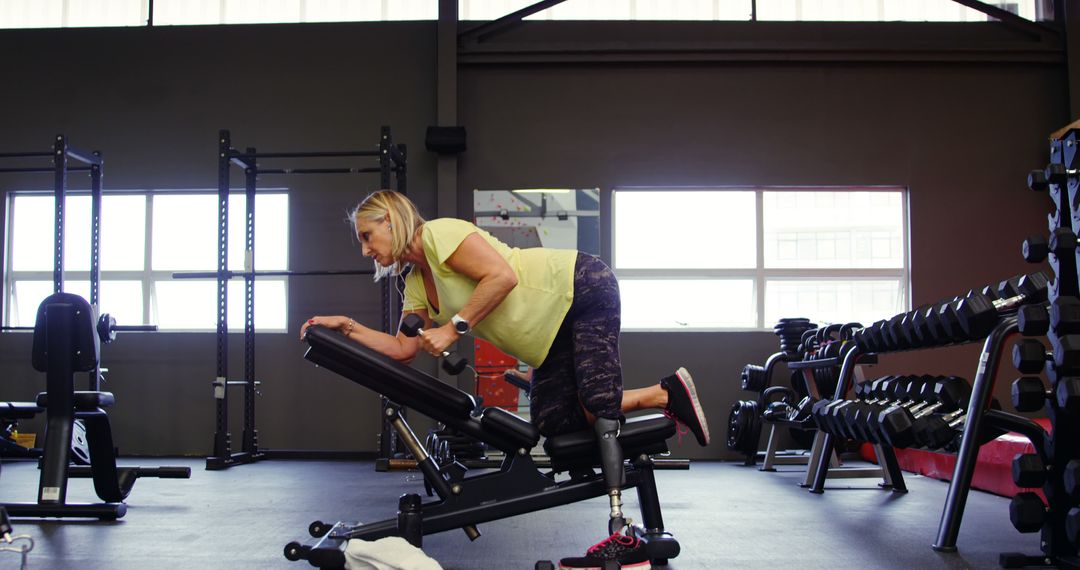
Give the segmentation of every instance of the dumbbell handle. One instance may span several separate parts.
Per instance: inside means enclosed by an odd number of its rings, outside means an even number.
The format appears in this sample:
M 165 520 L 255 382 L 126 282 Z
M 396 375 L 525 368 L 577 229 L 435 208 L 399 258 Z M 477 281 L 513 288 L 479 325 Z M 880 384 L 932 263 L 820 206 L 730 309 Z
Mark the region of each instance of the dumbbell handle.
M 939 409 L 947 405 L 942 400 L 931 404 L 912 413 L 916 419 L 928 416 L 934 413 Z M 965 411 L 962 406 L 958 402 L 958 407 L 950 413 L 952 414 Z
M 443 351 L 441 352 L 441 356 L 445 358 L 449 358 L 452 354 L 448 351 Z M 423 328 L 418 327 L 417 330 L 417 336 L 421 336 L 424 332 Z

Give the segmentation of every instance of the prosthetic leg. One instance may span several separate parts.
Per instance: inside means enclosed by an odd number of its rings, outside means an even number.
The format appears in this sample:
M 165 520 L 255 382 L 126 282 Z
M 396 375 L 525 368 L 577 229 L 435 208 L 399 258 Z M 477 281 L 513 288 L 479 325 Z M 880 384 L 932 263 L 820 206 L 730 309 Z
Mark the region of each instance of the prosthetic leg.
M 621 424 L 618 419 L 613 419 L 597 417 L 594 426 L 600 453 L 602 472 L 610 503 L 609 535 L 621 532 L 628 524 L 623 514 L 622 509 L 621 489 L 625 486 L 625 475 L 623 467 L 623 456 L 622 449 L 617 440 L 620 432 Z

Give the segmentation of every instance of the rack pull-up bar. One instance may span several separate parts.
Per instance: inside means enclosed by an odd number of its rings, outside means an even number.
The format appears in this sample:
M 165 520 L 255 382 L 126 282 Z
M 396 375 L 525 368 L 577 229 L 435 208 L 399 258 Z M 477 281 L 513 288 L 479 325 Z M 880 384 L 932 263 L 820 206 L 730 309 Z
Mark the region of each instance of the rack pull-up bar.
M 12 168 L 0 168 L 0 172 L 5 173 L 51 173 L 55 172 L 55 167 L 14 167 Z M 86 166 L 88 167 L 68 167 L 67 172 L 82 172 L 91 171 L 93 167 Z
M 366 167 L 362 168 L 291 168 L 269 169 L 258 169 L 258 174 L 280 174 L 284 175 L 295 174 L 347 174 L 370 173 L 376 173 L 381 172 L 381 168 L 377 167 Z
M 220 274 L 229 279 L 238 278 L 243 278 L 247 276 L 261 277 L 282 276 L 325 276 L 348 275 L 374 275 L 374 270 L 272 270 L 248 272 L 244 271 L 229 271 L 220 273 L 215 271 L 197 272 L 172 272 L 172 279 L 204 279 L 217 278 Z
M 51 157 L 53 153 L 51 152 L 11 152 L 7 153 L 0 153 L 0 158 L 15 158 L 38 157 Z
M 276 152 L 268 153 L 260 152 L 252 154 L 240 153 L 234 155 L 234 157 L 246 160 L 252 158 L 305 158 L 328 157 L 351 157 L 358 156 L 363 157 L 367 156 L 374 157 L 379 155 L 381 151 L 375 150 L 370 150 L 366 151 L 324 151 L 302 152 Z

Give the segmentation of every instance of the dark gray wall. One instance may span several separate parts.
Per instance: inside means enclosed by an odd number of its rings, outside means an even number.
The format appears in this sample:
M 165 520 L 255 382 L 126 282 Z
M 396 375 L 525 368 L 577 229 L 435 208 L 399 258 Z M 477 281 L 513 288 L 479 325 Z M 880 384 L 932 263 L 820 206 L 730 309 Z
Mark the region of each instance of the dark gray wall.
M 834 40 L 829 26 L 809 24 L 797 28 L 819 46 L 877 37 L 876 51 L 849 46 L 839 56 L 809 56 L 804 43 L 755 61 L 702 49 L 689 55 L 606 60 L 593 54 L 540 58 L 510 54 L 486 61 L 464 57 L 459 77 L 461 123 L 469 129 L 469 149 L 460 159 L 458 212 L 468 213 L 473 188 L 541 186 L 612 188 L 625 185 L 903 185 L 911 188 L 911 255 L 913 302 L 920 304 L 1025 270 L 1018 249 L 1023 236 L 1043 230 L 1049 202 L 1024 190 L 1026 171 L 1044 165 L 1047 133 L 1067 123 L 1065 80 L 1061 62 L 994 57 L 933 57 L 963 50 L 970 40 L 984 48 L 1014 40 L 994 29 L 989 40 L 942 33 L 940 27 L 849 27 L 853 36 Z M 19 79 L 0 92 L 4 149 L 43 149 L 56 132 L 65 132 L 78 144 L 106 151 L 109 188 L 214 186 L 213 138 L 220 127 L 232 128 L 235 144 L 270 149 L 311 149 L 374 144 L 379 124 L 392 124 L 396 140 L 410 144 L 410 193 L 425 212 L 434 212 L 434 157 L 422 149 L 423 127 L 434 122 L 434 23 L 0 32 L 0 52 L 24 54 L 4 61 L 5 76 Z M 311 314 L 346 313 L 374 326 L 378 321 L 377 289 L 363 279 L 293 279 L 289 288 L 291 332 L 258 337 L 260 441 L 272 448 L 373 450 L 376 397 L 302 361 L 295 327 Z M 118 404 L 112 413 L 122 451 L 149 454 L 207 454 L 213 431 L 214 346 L 211 334 L 131 334 L 103 351 Z M 689 367 L 700 387 L 717 443 L 705 451 L 686 444 L 676 452 L 689 457 L 727 457 L 723 442 L 729 405 L 741 395 L 735 378 L 744 363 L 762 363 L 777 345 L 774 335 L 763 333 L 624 334 L 622 345 L 627 387 L 645 386 L 679 366 Z M 375 180 L 288 179 L 292 192 L 291 263 L 295 269 L 365 267 L 342 220 L 345 209 L 373 187 Z M 754 42 L 755 49 L 784 46 L 795 27 L 696 25 L 597 26 L 612 37 L 639 37 L 651 29 L 669 43 L 687 32 Z M 1 399 L 27 399 L 41 387 L 41 376 L 29 369 L 27 335 L 0 336 Z M 885 357 L 878 370 L 973 375 L 976 346 Z M 566 42 L 580 38 L 581 23 L 564 26 L 529 26 L 505 37 Z M 911 41 L 932 34 L 930 57 L 881 56 L 892 42 Z M 657 220 L 651 231 L 660 240 L 677 220 Z M 240 374 L 238 341 L 232 371 Z M 21 187 L 2 179 L 5 191 Z
M 691 25 L 683 44 L 700 48 L 684 56 L 730 61 L 667 63 L 598 61 L 607 56 L 581 51 L 580 62 L 476 63 L 465 67 L 461 80 L 462 122 L 469 127 L 469 151 L 462 158 L 462 188 L 545 187 L 598 187 L 605 192 L 620 186 L 801 185 L 898 185 L 910 188 L 912 300 L 917 306 L 1031 269 L 1018 253 L 1023 236 L 1044 231 L 1050 200 L 1025 189 L 1027 171 L 1045 166 L 1048 134 L 1067 123 L 1065 79 L 1058 64 L 952 61 L 900 52 L 866 63 L 859 52 L 823 57 L 788 35 L 792 26 L 765 27 L 752 46 L 757 49 L 788 44 L 791 51 L 764 62 L 739 61 L 735 50 L 705 39 L 731 36 L 701 34 Z M 621 352 L 628 388 L 648 385 L 682 364 L 695 375 L 717 444 L 706 450 L 684 445 L 679 454 L 708 457 L 729 456 L 722 443 L 731 402 L 751 395 L 738 389 L 738 372 L 746 362 L 761 364 L 779 345 L 771 333 L 624 333 Z M 881 365 L 865 370 L 868 376 L 894 373 L 975 375 L 979 345 L 881 357 Z M 905 40 L 893 27 L 869 25 L 890 39 L 873 45 L 913 48 L 913 37 L 942 42 L 939 28 L 910 27 Z M 626 42 L 608 47 L 640 47 L 638 59 L 665 56 L 651 47 L 667 34 L 639 26 Z M 503 39 L 506 46 L 533 57 L 543 44 L 534 28 Z M 957 35 L 955 45 L 974 50 L 1009 39 L 1007 34 L 981 37 Z M 680 220 L 659 219 L 644 231 L 663 242 Z M 866 37 L 859 27 L 831 36 L 838 50 Z M 1013 370 L 1004 369 L 996 393 L 1007 406 Z M 673 247 L 753 247 L 750 236 L 742 244 L 669 244 Z M 823 61 L 782 62 L 787 53 Z M 571 29 L 560 40 L 569 46 L 581 36 Z M 724 30 L 745 33 L 746 27 L 720 26 Z
M 2 150 L 47 150 L 55 133 L 66 133 L 75 145 L 104 151 L 106 188 L 217 188 L 216 141 L 219 128 L 231 128 L 234 146 L 283 151 L 377 149 L 380 125 L 391 125 L 395 140 L 411 146 L 410 180 L 417 190 L 413 195 L 422 208 L 433 211 L 433 158 L 422 150 L 423 131 L 434 117 L 434 23 L 392 23 L 131 29 L 0 31 L 0 52 L 21 55 L 5 58 L 6 87 L 0 92 Z M 292 449 L 373 450 L 378 426 L 378 397 L 303 361 L 298 325 L 314 314 L 347 314 L 368 325 L 380 327 L 380 292 L 368 276 L 293 278 L 289 284 L 288 334 L 258 334 L 256 375 L 263 383 L 256 407 L 261 446 Z M 121 452 L 141 454 L 210 454 L 216 409 L 210 383 L 216 374 L 214 334 L 122 334 L 117 342 L 103 349 L 103 364 L 110 369 L 105 387 L 118 395 L 111 416 Z M 379 185 L 378 175 L 263 177 L 259 184 L 290 188 L 290 264 L 293 269 L 368 268 L 345 221 L 347 209 Z M 43 387 L 43 376 L 29 368 L 30 334 L 4 334 L 0 340 L 0 400 L 29 400 Z M 243 378 L 243 338 L 235 333 L 231 345 L 230 378 Z M 52 186 L 49 177 L 42 179 L 0 179 L 2 190 Z M 242 433 L 239 389 L 233 389 L 233 445 L 238 450 Z M 233 187 L 243 187 L 243 172 L 233 168 Z M 73 177 L 73 188 L 87 185 Z M 341 160 L 313 165 L 342 165 Z

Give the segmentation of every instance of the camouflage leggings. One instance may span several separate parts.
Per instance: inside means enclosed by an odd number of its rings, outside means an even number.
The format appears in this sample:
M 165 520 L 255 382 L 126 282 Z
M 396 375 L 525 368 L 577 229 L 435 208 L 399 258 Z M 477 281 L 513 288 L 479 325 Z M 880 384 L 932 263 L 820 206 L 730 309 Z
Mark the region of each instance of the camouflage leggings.
M 622 419 L 621 406 L 623 387 L 618 343 L 621 325 L 621 313 L 618 283 L 611 269 L 595 256 L 579 252 L 575 265 L 573 302 L 543 363 L 534 372 L 530 393 L 532 420 L 542 434 L 548 437 L 588 428 L 589 424 L 582 406 L 596 417 Z

